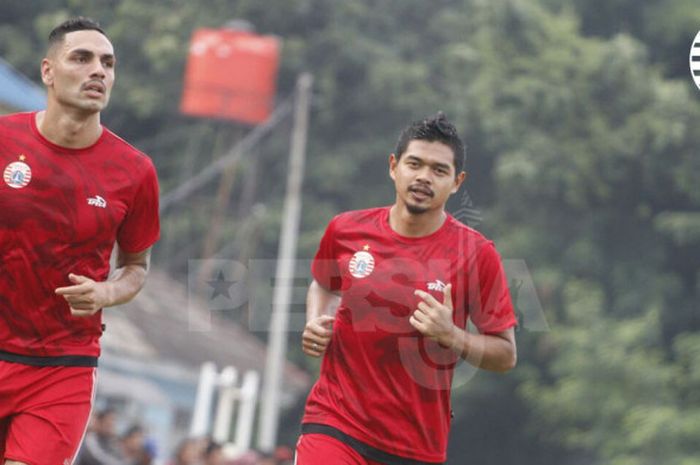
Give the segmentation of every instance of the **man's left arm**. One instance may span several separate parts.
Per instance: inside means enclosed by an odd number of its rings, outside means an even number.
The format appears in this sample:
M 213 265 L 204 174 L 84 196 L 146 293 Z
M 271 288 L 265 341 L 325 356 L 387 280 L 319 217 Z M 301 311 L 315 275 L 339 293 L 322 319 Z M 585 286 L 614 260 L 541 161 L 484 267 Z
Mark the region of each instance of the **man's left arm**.
M 473 366 L 490 371 L 505 372 L 515 367 L 517 360 L 517 351 L 513 327 L 500 332 L 484 334 L 474 334 L 460 328 L 453 323 L 453 307 L 451 295 L 451 285 L 447 285 L 444 290 L 444 298 L 442 304 L 430 294 L 421 290 L 416 290 L 415 294 L 422 299 L 409 321 L 412 326 L 425 336 L 456 352 Z
M 91 316 L 104 307 L 108 307 L 126 303 L 135 297 L 144 285 L 149 266 L 151 249 L 150 247 L 143 251 L 129 254 L 118 247 L 117 268 L 107 281 L 99 282 L 85 276 L 69 273 L 69 279 L 73 285 L 55 289 L 56 294 L 63 296 L 69 304 L 72 315 L 80 317 Z

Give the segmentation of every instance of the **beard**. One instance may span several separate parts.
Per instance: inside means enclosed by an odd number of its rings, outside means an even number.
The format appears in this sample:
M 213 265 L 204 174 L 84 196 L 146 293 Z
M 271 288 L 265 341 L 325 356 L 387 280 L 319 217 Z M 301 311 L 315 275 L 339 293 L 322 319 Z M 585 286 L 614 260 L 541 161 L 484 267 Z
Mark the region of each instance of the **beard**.
M 421 206 L 413 204 L 407 203 L 406 204 L 406 208 L 409 213 L 415 215 L 419 215 L 425 213 L 429 210 L 428 207 Z

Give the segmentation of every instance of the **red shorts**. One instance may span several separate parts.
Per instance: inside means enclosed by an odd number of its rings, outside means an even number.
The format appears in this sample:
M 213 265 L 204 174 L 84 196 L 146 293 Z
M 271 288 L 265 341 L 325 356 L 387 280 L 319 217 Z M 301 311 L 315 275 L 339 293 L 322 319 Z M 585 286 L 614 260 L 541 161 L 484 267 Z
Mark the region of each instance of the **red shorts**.
M 382 465 L 381 463 L 369 459 L 361 455 L 353 448 L 337 439 L 323 434 L 308 433 L 301 435 L 297 443 L 295 457 L 295 465 L 325 465 L 329 464 L 338 465 Z
M 91 409 L 95 382 L 95 368 L 87 367 L 39 367 L 0 361 L 0 463 L 9 460 L 23 462 L 29 465 L 68 465 L 72 463 L 84 435 Z

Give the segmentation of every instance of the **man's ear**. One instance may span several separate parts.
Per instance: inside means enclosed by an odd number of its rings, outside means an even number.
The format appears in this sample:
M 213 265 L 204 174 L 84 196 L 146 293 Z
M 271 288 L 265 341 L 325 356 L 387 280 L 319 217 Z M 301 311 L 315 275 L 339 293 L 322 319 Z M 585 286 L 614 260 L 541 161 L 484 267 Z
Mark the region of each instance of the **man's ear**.
M 395 180 L 395 171 L 398 161 L 395 155 L 396 154 L 391 153 L 389 159 L 389 174 L 392 180 Z
M 462 184 L 465 180 L 467 176 L 467 174 L 464 170 L 457 175 L 455 179 L 455 183 L 453 188 L 451 191 L 452 195 L 458 191 Z
M 53 64 L 49 58 L 44 58 L 41 63 L 41 76 L 43 83 L 47 86 L 51 86 L 53 83 Z

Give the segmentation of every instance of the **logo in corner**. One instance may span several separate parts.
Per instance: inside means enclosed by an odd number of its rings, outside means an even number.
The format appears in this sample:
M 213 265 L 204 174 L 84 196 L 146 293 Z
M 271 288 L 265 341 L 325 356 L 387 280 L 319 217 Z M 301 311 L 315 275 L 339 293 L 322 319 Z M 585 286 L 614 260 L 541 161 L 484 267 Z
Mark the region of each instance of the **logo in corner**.
M 30 183 L 32 176 L 32 172 L 30 166 L 24 161 L 26 157 L 23 155 L 19 155 L 19 161 L 12 162 L 7 165 L 4 171 L 3 176 L 4 181 L 9 187 L 17 189 L 24 188 Z
M 349 269 L 350 273 L 353 277 L 361 279 L 370 275 L 374 269 L 375 263 L 374 257 L 368 252 L 369 246 L 363 246 L 364 250 L 356 252 L 351 259 L 349 263 Z
M 89 198 L 87 199 L 88 205 L 97 207 L 102 208 L 106 208 L 107 204 L 106 200 L 97 194 L 95 197 Z
M 689 60 L 690 70 L 693 79 L 699 90 L 700 88 L 700 30 L 695 37 L 691 45 Z

